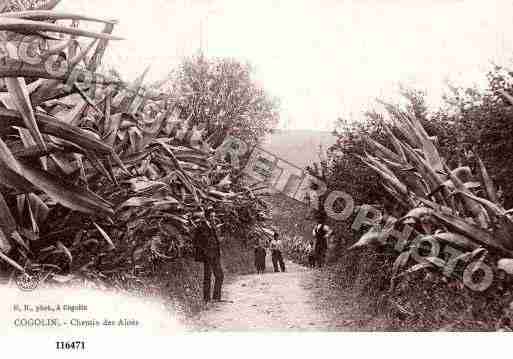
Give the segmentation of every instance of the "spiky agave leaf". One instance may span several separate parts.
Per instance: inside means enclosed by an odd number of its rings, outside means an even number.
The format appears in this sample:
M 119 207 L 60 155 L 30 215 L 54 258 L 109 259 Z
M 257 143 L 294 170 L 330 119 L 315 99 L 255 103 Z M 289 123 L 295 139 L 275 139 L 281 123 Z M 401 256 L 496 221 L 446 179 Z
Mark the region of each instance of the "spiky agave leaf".
M 0 192 L 0 230 L 2 237 L 0 241 L 0 252 L 8 253 L 12 247 L 8 239 L 11 235 L 17 229 L 16 223 L 8 206 L 2 194 Z
M 475 242 L 480 244 L 488 248 L 490 248 L 505 254 L 513 254 L 510 250 L 506 249 L 503 245 L 499 244 L 489 232 L 469 223 L 457 216 L 447 213 L 443 213 L 436 210 L 432 214 L 445 225 L 456 232 L 466 236 Z
M 101 74 L 89 71 L 85 69 L 76 67 L 74 68 L 67 66 L 64 71 L 48 71 L 44 63 L 37 65 L 31 65 L 19 60 L 11 59 L 6 66 L 0 66 L 0 77 L 4 78 L 9 77 L 39 78 L 66 81 L 72 76 L 81 79 L 88 79 L 90 82 L 95 84 L 110 85 L 114 84 L 121 85 L 119 80 L 108 77 Z M 69 93 L 69 90 L 66 90 L 66 85 L 61 84 L 62 88 L 57 94 L 40 94 L 41 98 L 44 95 L 46 99 L 54 98 L 59 96 L 61 97 Z M 34 106 L 38 105 L 45 99 L 36 98 L 37 101 L 32 102 Z
M 77 14 L 69 13 L 65 13 L 48 10 L 32 10 L 28 11 L 23 11 L 3 13 L 0 16 L 2 18 L 6 17 L 11 18 L 19 18 L 23 19 L 40 21 L 47 20 L 81 20 L 94 22 L 111 23 L 116 23 L 116 20 L 109 20 L 86 16 Z
M 112 240 L 108 234 L 95 222 L 93 220 L 93 224 L 101 235 L 103 239 L 107 242 L 109 246 L 109 250 L 111 250 L 115 249 L 115 246 Z
M 75 210 L 93 214 L 104 214 L 111 215 L 113 212 L 109 204 L 90 191 L 68 184 L 60 178 L 48 172 L 16 160 L 4 142 L 0 138 L 0 165 L 1 173 L 0 178 L 7 179 L 7 185 L 19 188 L 25 192 L 32 192 L 34 187 L 38 188 L 48 194 L 51 198 L 67 207 Z
M 97 153 L 110 154 L 112 150 L 110 146 L 95 138 L 82 129 L 59 120 L 54 117 L 36 111 L 35 116 L 40 132 L 55 136 Z M 4 127 L 10 126 L 25 127 L 25 123 L 23 121 L 21 116 L 17 111 L 0 108 L 0 130 Z
M 122 38 L 104 33 L 97 33 L 89 31 L 55 24 L 46 22 L 29 20 L 18 18 L 2 17 L 0 20 L 0 31 L 8 31 L 37 34 L 42 31 L 46 31 L 67 34 L 77 36 L 88 37 L 111 40 L 122 40 Z
M 108 44 L 108 40 L 105 40 L 105 39 L 100 41 L 92 57 L 87 69 L 91 71 L 95 72 L 100 65 Z M 112 23 L 106 23 L 104 28 L 103 33 L 112 34 L 114 28 L 114 24 Z
M 44 141 L 35 118 L 34 112 L 30 100 L 24 78 L 18 77 L 14 78 L 4 78 L 8 91 L 15 106 L 23 118 L 24 124 L 41 150 L 46 151 L 46 145 Z
M 469 238 L 463 235 L 457 233 L 449 232 L 440 232 L 442 233 L 437 233 L 430 236 L 432 238 L 451 245 L 467 250 L 474 250 L 479 248 L 479 244 L 473 241 Z
M 418 152 L 422 153 L 422 151 L 417 151 L 408 145 L 404 143 L 402 143 L 405 153 L 408 159 L 412 162 L 415 167 L 422 175 L 425 179 L 429 181 L 431 186 L 434 187 L 441 185 L 443 183 L 443 179 L 434 167 L 424 158 Z
M 420 207 L 416 207 L 411 210 L 405 215 L 398 220 L 399 221 L 401 222 L 409 218 L 413 218 L 416 220 L 420 220 L 422 217 L 427 216 L 432 216 L 433 212 L 433 210 L 432 209 L 427 207 L 422 206 Z
M 468 192 L 469 191 L 461 191 L 459 190 L 455 193 L 459 193 L 459 194 L 483 205 L 490 215 L 495 217 L 495 216 L 499 217 L 500 216 L 505 216 L 506 212 L 506 210 L 501 206 L 497 204 L 486 199 L 480 197 Z
M 391 275 L 392 279 L 398 275 L 400 269 L 405 266 L 410 258 L 411 254 L 411 250 L 409 250 L 402 252 L 396 259 L 392 267 L 392 273 Z
M 385 165 L 390 163 L 390 161 L 384 162 L 384 163 L 378 158 L 371 155 L 366 151 L 365 150 L 366 159 L 376 167 L 387 173 L 392 176 L 396 176 L 394 172 L 390 169 L 387 167 L 389 166 Z M 397 164 L 398 168 L 401 165 Z
M 0 251 L 0 259 L 1 259 L 12 266 L 19 271 L 24 273 L 26 272 L 24 268 L 19 264 L 15 261 Z
M 375 171 L 401 195 L 408 196 L 408 189 L 391 171 L 387 169 L 383 169 L 372 163 L 360 156 L 357 157 L 361 159 L 360 160 Z
M 2 229 L 0 227 L 0 252 L 4 253 L 8 253 L 11 251 L 12 247 L 9 240 L 7 238 L 4 233 Z
M 399 278 L 418 271 L 424 269 L 429 268 L 433 268 L 434 266 L 431 262 L 425 261 L 427 262 L 418 263 L 411 267 L 407 270 L 395 276 L 397 277 L 394 278 Z
M 405 208 L 410 208 L 415 204 L 413 203 L 412 203 L 410 198 L 400 194 L 395 190 L 389 186 L 385 183 L 382 183 L 383 188 L 400 204 Z
M 489 224 L 484 214 L 484 209 L 475 201 L 471 199 L 467 196 L 463 195 L 462 197 L 462 202 L 466 209 L 470 212 L 477 223 L 479 223 L 482 228 L 488 228 Z M 468 189 L 464 185 L 462 181 L 455 175 L 449 169 L 445 163 L 444 167 L 450 179 L 454 185 L 456 189 L 458 194 L 469 193 Z
M 363 138 L 366 144 L 370 147 L 373 152 L 395 162 L 401 163 L 401 157 L 386 147 L 382 145 L 378 142 L 367 136 L 363 136 Z
M 23 192 L 31 192 L 36 188 L 28 180 L 19 175 L 21 167 L 16 159 L 10 150 L 0 137 L 0 183 L 8 187 L 13 189 L 17 189 Z
M 58 241 L 57 244 L 57 249 L 66 255 L 67 259 L 68 259 L 70 264 L 73 262 L 73 257 L 69 249 L 60 241 Z
M 48 172 L 29 166 L 25 164 L 21 164 L 22 168 L 21 172 L 22 176 L 28 180 L 49 195 L 51 198 L 65 206 L 74 210 L 95 215 L 112 215 L 113 211 L 110 204 L 90 191 L 67 183 L 58 177 Z
M 68 67 L 72 72 L 80 63 L 80 62 L 84 61 L 86 68 L 88 64 L 86 60 L 87 59 L 87 55 L 92 49 L 97 42 L 97 39 L 93 39 L 86 48 L 85 48 L 80 52 L 73 57 L 73 58 L 69 59 L 69 63 Z M 76 87 L 76 82 L 75 85 Z
M 495 203 L 499 203 L 495 189 L 494 183 L 493 182 L 489 175 L 483 162 L 480 157 L 476 154 L 476 156 L 478 163 L 479 167 L 479 171 L 482 183 L 483 183 L 489 200 Z
M 442 170 L 443 166 L 442 161 L 437 149 L 430 138 L 418 119 L 414 116 L 409 116 L 410 122 L 420 141 L 422 146 L 422 151 L 425 158 L 431 167 L 436 171 Z
M 386 125 L 384 127 L 387 134 L 397 154 L 402 160 L 405 164 L 407 161 L 407 159 L 403 149 L 399 140 L 393 133 L 391 129 Z
M 359 240 L 348 248 L 349 251 L 355 248 L 373 245 L 385 244 L 386 240 L 389 235 L 388 230 L 391 228 L 383 229 L 385 230 L 380 230 L 373 226 L 365 234 L 361 236 Z

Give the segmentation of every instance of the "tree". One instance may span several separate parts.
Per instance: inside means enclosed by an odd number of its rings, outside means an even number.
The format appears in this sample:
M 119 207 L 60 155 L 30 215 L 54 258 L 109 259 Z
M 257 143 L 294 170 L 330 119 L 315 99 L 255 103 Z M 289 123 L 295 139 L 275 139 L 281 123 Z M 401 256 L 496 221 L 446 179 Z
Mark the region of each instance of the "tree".
M 242 63 L 237 60 L 229 58 L 209 59 L 201 55 L 185 59 L 174 73 L 171 80 L 171 94 L 176 98 L 181 109 L 181 118 L 190 118 L 191 125 L 201 125 L 206 127 L 208 136 L 220 128 L 224 136 L 231 134 L 252 143 L 257 143 L 260 138 L 271 131 L 277 124 L 279 117 L 279 103 L 277 99 L 268 95 L 264 89 L 252 79 L 253 68 L 247 63 Z
M 511 180 L 513 173 L 513 169 L 511 165 L 513 145 L 513 123 L 511 119 L 513 112 L 511 104 L 504 95 L 513 94 L 513 73 L 501 67 L 496 67 L 487 72 L 488 82 L 484 89 L 476 88 L 465 88 L 450 86 L 450 93 L 445 97 L 446 109 L 441 110 L 433 116 L 440 123 L 445 123 L 454 128 L 454 140 L 457 146 L 456 150 L 469 160 L 476 153 L 481 157 L 492 178 L 503 194 L 504 205 L 508 208 L 513 207 L 513 186 Z

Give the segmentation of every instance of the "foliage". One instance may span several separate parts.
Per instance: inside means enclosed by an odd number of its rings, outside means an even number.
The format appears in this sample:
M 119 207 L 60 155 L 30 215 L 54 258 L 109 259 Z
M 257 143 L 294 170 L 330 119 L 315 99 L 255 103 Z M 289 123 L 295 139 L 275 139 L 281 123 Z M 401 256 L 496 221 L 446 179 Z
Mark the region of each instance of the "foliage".
M 130 85 L 101 75 L 102 83 L 89 83 L 81 76 L 70 86 L 66 86 L 67 78 L 25 78 L 23 66 L 3 69 L 4 91 L 0 96 L 4 108 L 0 108 L 0 214 L 0 263 L 16 272 L 41 275 L 49 280 L 68 282 L 80 277 L 96 281 L 118 274 L 140 275 L 152 270 L 158 262 L 186 256 L 190 253 L 190 235 L 194 228 L 197 216 L 208 206 L 213 206 L 218 214 L 218 223 L 226 234 L 241 233 L 256 222 L 266 220 L 266 203 L 225 164 L 218 160 L 203 131 L 190 126 L 177 116 L 176 106 L 162 93 L 147 92 L 144 100 L 137 97 L 144 74 Z M 49 49 L 58 48 L 60 56 L 70 60 L 74 70 L 93 71 L 98 67 L 108 41 L 117 38 L 112 36 L 113 22 L 50 11 L 40 12 L 6 12 L 0 19 L 0 29 L 19 31 L 22 35 L 7 30 L 2 36 L 3 48 L 13 47 L 20 36 L 32 34 L 42 46 L 36 50 L 47 57 Z M 79 29 L 80 23 L 86 21 L 105 22 L 103 33 L 86 32 Z M 77 38 L 84 36 L 98 38 L 88 46 L 81 44 Z M 49 30 L 63 34 L 57 41 L 45 33 Z M 71 19 L 73 27 L 65 26 Z
M 297 235 L 291 236 L 287 235 L 283 235 L 282 241 L 283 243 L 283 250 L 287 257 L 292 259 L 296 262 L 304 265 L 308 265 L 308 258 L 312 253 L 313 243 L 311 248 L 309 247 L 309 243 L 304 237 Z
M 378 140 L 383 139 L 382 132 L 382 119 L 368 112 L 367 121 L 359 123 L 350 123 L 342 119 L 338 120 L 336 133 L 337 141 L 335 145 L 329 151 L 330 163 L 326 183 L 331 190 L 341 189 L 346 192 L 354 196 L 355 202 L 360 203 L 379 203 L 382 197 L 382 191 L 379 185 L 378 178 L 375 173 L 368 168 L 362 165 L 357 155 L 363 155 L 364 139 L 368 137 Z
M 499 188 L 499 193 L 503 193 L 504 206 L 513 207 L 513 185 L 511 181 L 513 174 L 512 159 L 510 155 L 513 149 L 513 138 L 509 135 L 513 132 L 512 107 L 506 96 L 513 93 L 513 74 L 506 69 L 496 66 L 487 73 L 488 82 L 484 89 L 476 88 L 462 88 L 454 86 L 449 86 L 450 91 L 446 96 L 446 106 L 432 116 L 440 122 L 445 123 L 454 128 L 454 147 L 461 155 L 462 160 L 471 159 L 475 154 L 479 154 L 486 166 L 492 178 Z
M 334 133 L 338 140 L 328 151 L 327 166 L 325 180 L 330 190 L 342 190 L 352 195 L 356 203 L 361 204 L 365 203 L 383 207 L 390 212 L 395 212 L 396 204 L 392 197 L 382 190 L 379 176 L 367 166 L 363 165 L 358 156 L 363 156 L 367 147 L 366 140 L 371 139 L 387 146 L 393 146 L 386 134 L 386 122 L 383 114 L 375 109 L 366 110 L 364 120 L 360 122 L 350 122 L 342 118 L 338 119 Z M 438 148 L 442 156 L 452 165 L 457 159 L 457 155 L 462 152 L 455 149 L 456 145 L 455 134 L 456 130 L 450 121 L 436 117 L 430 117 L 424 99 L 425 94 L 421 91 L 410 88 L 402 88 L 400 93 L 404 99 L 405 109 L 413 115 L 431 135 L 436 137 Z M 392 106 L 383 101 L 378 100 L 381 105 Z M 313 174 L 319 171 L 312 169 Z M 404 139 L 399 132 L 398 137 Z
M 208 135 L 212 134 L 217 128 L 222 128 L 224 135 L 230 133 L 251 143 L 256 143 L 263 136 L 274 128 L 278 121 L 278 110 L 279 104 L 276 98 L 269 96 L 252 77 L 253 70 L 251 66 L 230 58 L 210 59 L 200 55 L 185 59 L 178 69 L 171 77 L 171 96 L 176 97 L 181 109 L 180 117 L 189 119 L 193 125 L 203 125 Z
M 393 230 L 410 226 L 414 232 L 402 246 L 403 251 L 394 264 L 394 276 L 399 276 L 398 271 L 410 261 L 413 251 L 417 250 L 414 238 L 429 239 L 463 251 L 460 258 L 463 263 L 476 259 L 483 260 L 486 253 L 492 253 L 494 258 L 513 255 L 513 239 L 510 234 L 513 227 L 513 219 L 508 211 L 499 203 L 494 184 L 480 158 L 476 157 L 477 177 L 468 166 L 450 168 L 435 146 L 436 138 L 429 135 L 415 115 L 396 106 L 386 105 L 392 128 L 386 127 L 386 132 L 393 149 L 386 147 L 371 139 L 366 139 L 368 151 L 360 159 L 370 168 L 380 175 L 384 189 L 393 196 L 403 209 L 400 218 L 388 217 L 385 224 L 375 226 L 351 247 L 386 244 L 388 236 Z M 447 258 L 433 257 L 408 269 L 405 274 L 428 268 L 444 269 Z M 399 133 L 403 139 L 398 138 Z

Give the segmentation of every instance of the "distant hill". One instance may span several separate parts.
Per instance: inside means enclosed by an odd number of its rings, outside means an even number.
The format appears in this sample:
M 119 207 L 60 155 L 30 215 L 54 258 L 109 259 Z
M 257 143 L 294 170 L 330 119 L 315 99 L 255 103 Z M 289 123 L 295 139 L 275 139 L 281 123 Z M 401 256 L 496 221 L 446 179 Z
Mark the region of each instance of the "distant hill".
M 299 167 L 303 168 L 313 163 L 319 161 L 318 153 L 320 143 L 324 151 L 335 143 L 336 139 L 330 132 L 324 131 L 302 130 L 279 130 L 271 135 L 269 135 L 261 145 L 262 148 L 286 160 Z

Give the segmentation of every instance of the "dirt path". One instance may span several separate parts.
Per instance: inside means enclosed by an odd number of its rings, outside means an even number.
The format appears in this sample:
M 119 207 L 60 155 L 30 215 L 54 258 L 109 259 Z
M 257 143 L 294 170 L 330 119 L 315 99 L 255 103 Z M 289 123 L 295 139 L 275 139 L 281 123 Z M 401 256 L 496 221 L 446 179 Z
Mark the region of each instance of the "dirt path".
M 193 330 L 207 331 L 212 330 L 232 331 L 247 330 L 294 330 L 326 330 L 330 325 L 331 319 L 316 305 L 313 293 L 320 288 L 314 288 L 316 281 L 312 280 L 316 271 L 300 266 L 286 260 L 286 273 L 273 273 L 271 264 L 267 264 L 266 273 L 245 275 L 236 277 L 229 281 L 223 288 L 223 298 L 227 302 L 209 303 L 207 310 L 200 313 L 194 321 Z

